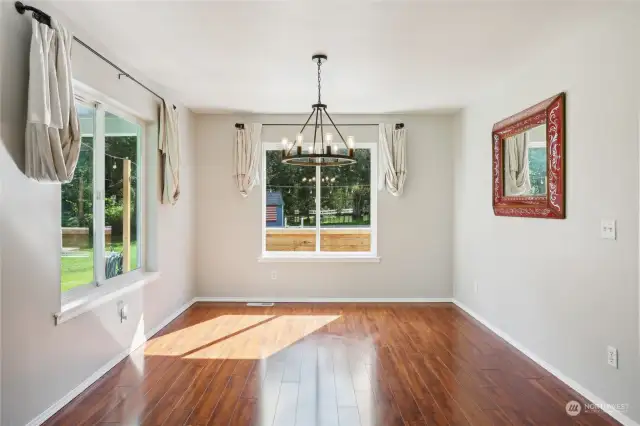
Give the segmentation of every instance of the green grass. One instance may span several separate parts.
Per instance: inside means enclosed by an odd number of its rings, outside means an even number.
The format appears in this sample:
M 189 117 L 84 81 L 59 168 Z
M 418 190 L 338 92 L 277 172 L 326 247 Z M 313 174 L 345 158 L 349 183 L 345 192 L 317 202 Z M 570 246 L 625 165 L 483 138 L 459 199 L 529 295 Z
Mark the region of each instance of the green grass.
M 76 257 L 64 256 L 61 259 L 61 288 L 63 292 L 82 285 L 93 282 L 94 278 L 93 263 L 94 260 L 93 249 L 78 250 L 71 255 Z M 131 253 L 130 270 L 137 269 L 137 246 L 136 242 L 131 242 Z M 122 243 L 114 243 L 106 247 L 106 251 L 122 252 Z

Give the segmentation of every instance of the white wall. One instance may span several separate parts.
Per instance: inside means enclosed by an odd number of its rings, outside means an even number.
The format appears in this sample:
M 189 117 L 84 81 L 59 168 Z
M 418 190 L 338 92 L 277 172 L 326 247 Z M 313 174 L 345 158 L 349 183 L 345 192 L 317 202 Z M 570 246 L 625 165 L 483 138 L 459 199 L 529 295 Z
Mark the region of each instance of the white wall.
M 26 178 L 22 172 L 24 160 L 24 137 L 28 67 L 27 57 L 30 35 L 30 19 L 16 13 L 12 2 L 0 2 L 0 255 L 3 261 L 1 273 L 2 417 L 0 423 L 4 426 L 24 425 L 74 388 L 104 364 L 130 345 L 135 334 L 153 328 L 193 297 L 194 270 L 193 229 L 195 218 L 194 148 L 193 143 L 194 115 L 181 107 L 182 157 L 183 166 L 181 199 L 176 207 L 161 206 L 158 213 L 159 233 L 159 265 L 162 275 L 159 280 L 122 298 L 130 307 L 129 320 L 120 324 L 115 300 L 59 326 L 54 325 L 52 314 L 60 309 L 59 257 L 60 245 L 60 187 L 55 185 L 38 184 Z M 145 91 L 125 79 L 117 80 L 117 72 L 76 45 L 74 49 L 74 69 L 76 77 L 127 105 L 147 119 L 155 116 L 155 100 Z M 94 44 L 103 54 L 118 60 L 105 49 Z M 124 68 L 136 75 L 135 71 L 123 64 Z
M 354 116 L 333 117 L 337 122 L 352 123 L 405 122 L 408 134 L 408 176 L 404 196 L 396 198 L 385 192 L 378 194 L 378 250 L 382 260 L 380 264 L 364 263 L 311 264 L 307 263 L 257 263 L 261 250 L 261 188 L 257 186 L 246 200 L 241 197 L 232 178 L 232 151 L 236 122 L 289 123 L 304 122 L 306 116 L 266 116 L 198 115 L 196 120 L 197 158 L 197 286 L 198 296 L 294 298 L 314 297 L 357 298 L 391 298 L 452 297 L 452 149 L 453 117 L 449 115 L 397 116 Z M 264 127 L 263 141 L 278 142 L 284 134 L 293 139 L 296 130 L 292 127 Z M 345 128 L 345 134 L 353 134 L 359 142 L 377 142 L 377 127 Z M 272 270 L 277 271 L 277 280 L 270 280 Z
M 460 119 L 462 127 L 455 150 L 455 204 L 454 275 L 455 297 L 570 378 L 608 402 L 630 404 L 629 416 L 640 422 L 640 384 L 638 260 L 639 149 L 638 118 L 640 106 L 640 8 L 629 2 L 619 3 L 578 31 L 568 34 L 558 29 L 558 42 L 541 52 L 530 52 L 524 56 L 519 71 L 505 75 L 502 84 L 466 110 Z M 549 220 L 495 217 L 491 202 L 491 130 L 494 123 L 561 91 L 567 91 L 566 138 L 566 180 L 567 220 Z M 619 235 L 617 241 L 600 240 L 599 227 L 602 218 L 617 219 Z M 619 348 L 619 370 L 609 367 L 605 361 L 607 344 Z M 474 290 L 474 281 L 480 286 L 477 294 Z

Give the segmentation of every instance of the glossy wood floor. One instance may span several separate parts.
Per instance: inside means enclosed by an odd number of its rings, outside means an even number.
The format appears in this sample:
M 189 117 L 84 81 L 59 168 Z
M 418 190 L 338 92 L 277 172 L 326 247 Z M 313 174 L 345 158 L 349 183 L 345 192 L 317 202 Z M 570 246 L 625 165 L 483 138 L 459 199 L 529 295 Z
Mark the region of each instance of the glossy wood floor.
M 574 418 L 566 414 L 565 405 L 571 400 L 586 401 L 452 304 L 378 305 L 278 305 L 273 308 L 249 308 L 239 304 L 202 304 L 196 304 L 50 419 L 46 425 L 157 425 L 358 426 L 481 425 L 618 425 L 604 414 L 583 412 Z

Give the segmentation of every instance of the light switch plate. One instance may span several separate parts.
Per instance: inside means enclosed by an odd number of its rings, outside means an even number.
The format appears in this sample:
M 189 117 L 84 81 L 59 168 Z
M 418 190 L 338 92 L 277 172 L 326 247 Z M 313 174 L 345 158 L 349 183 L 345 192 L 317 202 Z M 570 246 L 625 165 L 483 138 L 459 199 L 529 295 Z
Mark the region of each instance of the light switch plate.
M 604 239 L 616 240 L 617 235 L 616 234 L 616 220 L 603 219 L 601 222 L 601 238 Z

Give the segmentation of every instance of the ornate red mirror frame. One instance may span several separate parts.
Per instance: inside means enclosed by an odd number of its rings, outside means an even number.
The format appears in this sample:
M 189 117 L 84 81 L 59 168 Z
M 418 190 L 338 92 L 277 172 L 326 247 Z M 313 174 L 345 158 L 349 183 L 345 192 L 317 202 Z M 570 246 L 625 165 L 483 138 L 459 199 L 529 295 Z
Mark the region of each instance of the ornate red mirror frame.
M 561 93 L 519 113 L 494 124 L 492 135 L 493 153 L 493 208 L 496 216 L 508 216 L 561 219 L 565 218 L 564 168 L 565 120 L 565 93 Z M 546 195 L 530 196 L 505 196 L 504 183 L 504 139 L 546 123 L 546 148 L 547 164 Z

